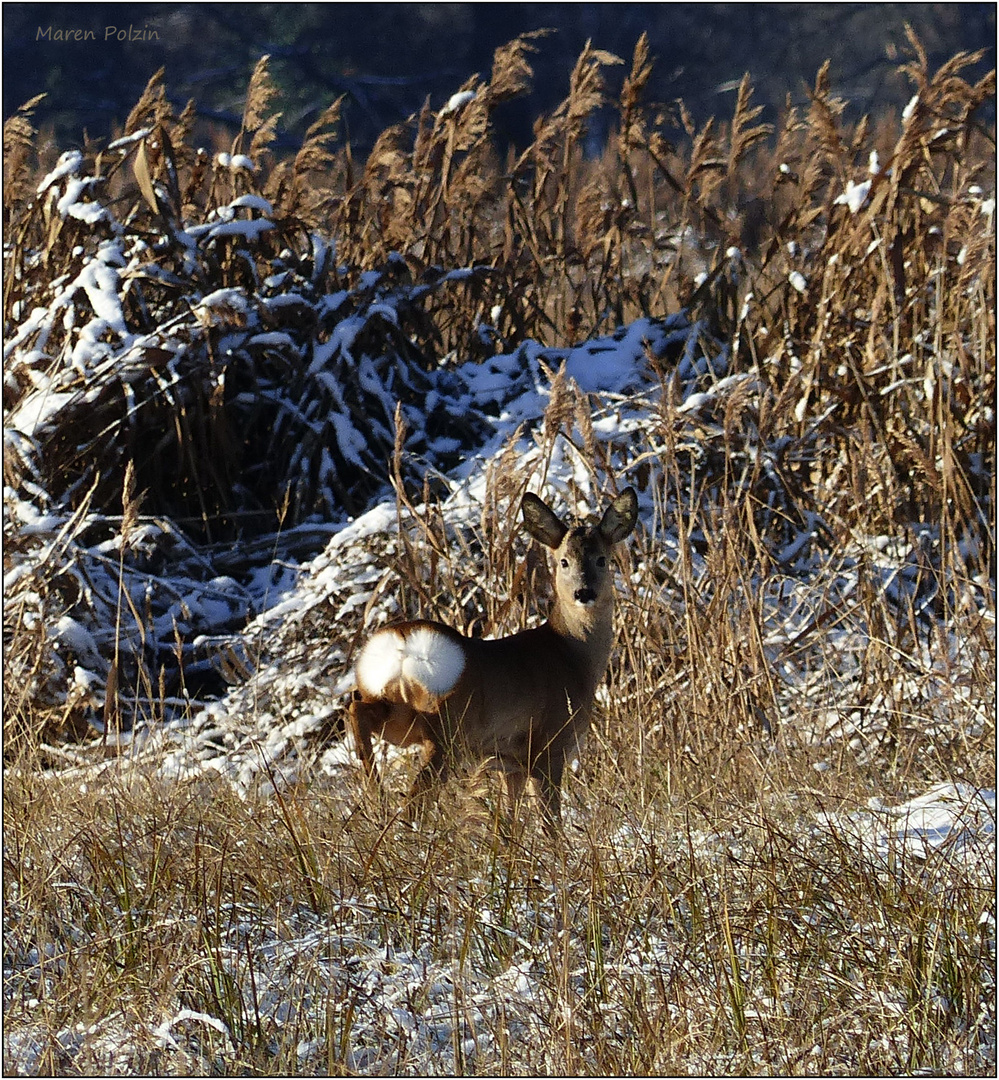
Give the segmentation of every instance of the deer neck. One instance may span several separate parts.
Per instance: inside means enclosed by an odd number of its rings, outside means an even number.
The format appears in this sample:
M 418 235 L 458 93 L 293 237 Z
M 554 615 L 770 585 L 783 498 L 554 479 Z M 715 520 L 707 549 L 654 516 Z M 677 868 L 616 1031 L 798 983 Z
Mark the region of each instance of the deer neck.
M 565 641 L 570 650 L 588 670 L 594 687 L 603 675 L 610 657 L 613 640 L 613 599 L 609 597 L 587 606 L 576 603 L 565 604 L 556 603 L 551 612 L 548 622 L 552 630 Z

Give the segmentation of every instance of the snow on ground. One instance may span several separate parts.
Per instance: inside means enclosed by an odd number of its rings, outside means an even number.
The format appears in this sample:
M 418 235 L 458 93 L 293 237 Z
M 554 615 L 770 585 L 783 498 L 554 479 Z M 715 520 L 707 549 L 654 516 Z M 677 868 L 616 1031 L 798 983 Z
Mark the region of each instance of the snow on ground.
M 574 999 L 551 1000 L 540 973 L 561 947 L 569 950 L 569 988 L 582 987 L 587 969 L 553 919 L 563 899 L 554 885 L 550 897 L 513 914 L 479 910 L 462 960 L 441 960 L 437 949 L 394 947 L 378 930 L 377 914 L 363 898 L 340 897 L 334 918 L 296 909 L 272 935 L 248 928 L 234 912 L 224 962 L 277 1040 L 332 1024 L 346 1069 L 362 1073 L 447 1073 L 475 1068 L 544 1068 L 544 1050 L 572 1013 Z M 345 643 L 333 640 L 316 656 L 312 629 L 368 604 L 369 627 L 398 616 L 379 560 L 396 544 L 396 502 L 385 500 L 350 522 L 336 523 L 322 552 L 280 576 L 264 574 L 248 588 L 260 613 L 242 630 L 216 636 L 213 647 L 238 654 L 253 673 L 221 700 L 204 705 L 190 720 L 181 713 L 160 728 L 144 728 L 121 738 L 126 754 L 111 763 L 79 765 L 81 778 L 108 768 L 154 768 L 161 776 L 181 779 L 208 772 L 221 774 L 249 799 L 308 773 L 344 777 L 356 768 L 350 748 L 337 741 L 318 756 L 308 745 L 352 683 Z M 552 392 L 546 374 L 559 364 L 597 398 L 592 425 L 599 439 L 631 447 L 641 437 L 653 390 L 639 360 L 647 342 L 692 328 L 644 322 L 573 350 L 550 350 L 531 345 L 460 373 L 477 408 L 491 402 L 499 414 L 491 438 L 448 478 L 443 512 L 451 529 L 473 528 L 481 513 L 489 468 L 495 468 L 517 426 L 539 419 Z M 994 857 L 995 792 L 944 783 L 894 807 L 877 801 L 850 813 L 812 815 L 813 837 L 832 836 L 854 847 L 872 873 L 895 873 L 900 865 L 935 857 L 952 859 L 982 880 Z M 125 1072 L 139 1051 L 159 1053 L 159 1068 L 202 1070 L 231 1054 L 234 1040 L 223 1019 L 181 1008 L 170 1016 L 151 1017 L 141 1032 L 112 1016 L 87 1028 L 67 1028 L 55 1036 L 66 1059 Z M 812 590 L 794 573 L 770 581 L 764 604 L 775 672 L 787 682 L 789 721 L 807 679 L 783 654 L 816 615 Z M 571 479 L 591 502 L 599 497 L 592 473 L 571 442 L 561 439 L 549 453 L 528 427 L 513 446 L 519 469 L 550 497 L 565 498 Z M 608 980 L 662 979 L 676 959 L 668 927 L 643 926 L 633 946 L 606 960 Z M 46 1038 L 21 1025 L 5 1035 L 6 1061 L 29 1073 L 38 1064 Z M 312 1038 L 296 1042 L 297 1063 L 304 1073 L 325 1069 L 330 1047 Z M 178 603 L 206 611 L 206 588 L 177 580 Z M 234 584 L 221 580 L 214 584 L 215 622 L 225 623 Z M 830 578 L 825 604 L 850 594 L 852 573 L 846 568 Z M 702 855 L 729 851 L 729 840 L 705 833 L 698 842 Z M 728 389 L 723 383 L 687 402 L 686 412 L 702 409 Z M 7 976 L 28 979 L 40 961 L 29 957 Z M 656 528 L 648 489 L 641 499 L 645 528 Z M 632 851 L 636 838 L 625 835 L 609 838 L 608 846 Z M 83 627 L 63 628 L 81 639 L 78 656 L 92 648 Z M 615 1005 L 606 1004 L 607 1030 L 616 1030 Z M 844 665 L 843 698 L 850 696 L 849 665 Z M 539 949 L 537 940 L 551 942 L 552 956 Z M 531 1047 L 531 1058 L 520 1060 L 518 1047 Z M 524 926 L 534 926 L 534 942 L 524 938 Z M 705 573 L 692 551 L 696 574 Z
M 984 878 L 995 854 L 996 795 L 994 790 L 977 789 L 967 784 L 942 783 L 933 786 L 918 797 L 896 806 L 889 805 L 879 798 L 872 798 L 865 809 L 846 813 L 819 815 L 818 826 L 835 830 L 856 848 L 858 856 L 875 869 L 888 869 L 902 862 L 924 862 L 934 857 L 963 865 Z
M 560 1051 L 556 1037 L 584 997 L 589 968 L 573 925 L 563 931 L 555 914 L 574 904 L 564 885 L 536 885 L 542 894 L 502 912 L 483 907 L 467 915 L 451 958 L 445 959 L 432 927 L 412 927 L 418 946 L 394 944 L 383 932 L 375 899 L 339 897 L 332 911 L 289 910 L 270 930 L 236 908 L 226 916 L 226 944 L 215 958 L 237 983 L 243 1001 L 253 1001 L 263 1029 L 275 1044 L 295 1041 L 299 1066 L 304 1073 L 323 1073 L 332 1051 L 349 1071 L 366 1074 L 449 1074 L 474 1069 L 557 1069 Z M 995 857 L 995 796 L 963 785 L 942 785 L 895 807 L 877 803 L 847 815 L 818 815 L 813 824 L 813 843 L 830 837 L 853 844 L 873 875 L 919 875 L 933 853 L 955 860 L 974 878 L 984 882 Z M 226 1023 L 217 1016 L 182 1008 L 168 1016 L 151 1018 L 142 1026 L 113 1015 L 89 1026 L 78 1024 L 54 1035 L 64 1061 L 120 1075 L 155 1053 L 158 1071 L 203 1071 L 233 1055 L 236 1041 Z M 668 922 L 634 927 L 634 941 L 604 958 L 603 977 L 609 986 L 667 979 L 679 956 Z M 4 1034 L 5 1062 L 22 1073 L 35 1072 L 52 1035 L 21 1024 Z M 5 984 L 43 978 L 38 950 L 14 966 L 5 958 Z M 704 859 L 732 857 L 731 838 L 702 834 L 696 846 Z M 545 970 L 569 964 L 565 998 L 553 999 Z M 612 994 L 601 1006 L 609 1032 L 622 1022 Z M 315 1039 L 297 1040 L 296 1031 L 329 1031 L 334 1045 Z M 609 838 L 608 847 L 621 843 L 621 855 L 634 848 L 634 836 Z M 901 998 L 882 1004 L 904 1012 L 910 1005 Z M 704 1009 L 714 1009 L 712 994 L 705 992 Z
M 146 522 L 130 539 L 136 562 L 127 568 L 126 585 L 135 608 L 152 613 L 142 632 L 168 652 L 179 634 L 188 671 L 229 669 L 236 682 L 218 701 L 171 699 L 166 720 L 107 737 L 122 755 L 95 760 L 86 747 L 60 749 L 60 773 L 93 784 L 105 770 L 152 772 L 168 782 L 206 775 L 223 777 L 246 799 L 259 799 L 300 778 L 352 783 L 357 765 L 345 741 L 321 734 L 341 714 L 356 643 L 330 631 L 363 614 L 366 630 L 399 616 L 387 566 L 400 541 L 397 505 L 386 493 L 355 519 L 305 523 L 280 537 L 286 551 L 300 539 L 305 556 L 275 558 L 265 549 L 249 577 L 229 574 L 224 551 L 209 564 L 168 521 Z M 572 1016 L 572 997 L 554 1001 L 542 991 L 541 966 L 561 960 L 538 949 L 538 939 L 572 952 L 573 941 L 553 919 L 565 897 L 552 885 L 549 897 L 510 914 L 477 910 L 460 962 L 425 947 L 396 947 L 380 931 L 376 912 L 365 897 L 339 897 L 335 917 L 294 909 L 272 933 L 231 912 L 224 964 L 278 1035 L 330 1024 L 341 1040 L 345 1068 L 359 1072 L 451 1072 L 472 1066 L 518 1068 L 517 1046 L 545 1047 Z M 704 351 L 707 328 L 680 316 L 638 320 L 610 335 L 569 348 L 547 348 L 529 341 L 480 363 L 452 364 L 429 386 L 422 416 L 409 412 L 412 428 L 443 404 L 443 416 L 481 416 L 480 442 L 447 471 L 435 466 L 459 447 L 449 430 L 426 438 L 423 461 L 440 486 L 443 517 L 451 534 L 474 536 L 495 476 L 513 459 L 534 490 L 578 513 L 647 470 L 652 481 L 640 484 L 640 528 L 671 558 L 683 541 L 652 499 L 664 468 L 648 424 L 662 402 L 662 388 L 646 359 L 668 355 L 678 441 L 698 453 L 701 430 L 710 430 L 734 396 L 764 393 L 756 373 L 729 374 L 726 350 Z M 814 515 L 775 557 L 775 568 L 761 589 L 763 630 L 780 696 L 773 727 L 791 725 L 816 747 L 819 769 L 845 740 L 862 760 L 865 746 L 892 722 L 892 701 L 857 701 L 855 690 L 867 627 L 847 614 L 859 585 L 857 563 L 826 564 L 815 540 L 823 525 Z M 4 445 L 29 459 L 37 439 L 73 402 L 86 401 L 94 374 L 110 364 L 144 370 L 147 341 L 128 334 L 119 290 L 141 254 L 111 240 L 45 308 L 31 311 L 4 350 L 30 373 L 31 387 L 8 419 Z M 995 793 L 949 782 L 893 806 L 879 802 L 848 812 L 810 814 L 812 836 L 846 842 L 872 873 L 890 875 L 942 859 L 981 879 L 994 861 Z M 120 565 L 120 540 L 85 538 L 107 522 L 95 514 L 71 515 L 38 495 L 6 489 L 5 508 L 22 536 L 40 541 L 5 567 L 5 594 L 16 594 L 25 623 L 45 616 L 42 598 L 29 592 L 31 567 L 78 554 L 86 588 L 113 596 Z M 223 1018 L 180 1008 L 170 1016 L 150 1017 L 140 1034 L 116 1016 L 56 1034 L 64 1059 L 111 1072 L 127 1070 L 140 1040 L 163 1055 L 161 1068 L 206 1070 L 208 1042 L 224 1060 L 234 1042 Z M 370 321 L 398 326 L 398 307 L 387 291 L 340 322 L 314 354 L 308 376 L 328 383 L 336 439 L 345 459 L 363 466 L 364 435 L 351 420 L 329 360 L 346 355 L 359 382 L 392 414 L 394 402 L 374 359 L 357 345 Z M 98 723 L 113 624 L 74 611 L 47 627 L 58 641 L 63 678 Z M 610 483 L 570 439 L 546 440 L 540 428 L 560 373 L 589 395 L 591 432 L 616 474 Z M 921 680 L 902 694 L 946 693 L 963 705 L 970 730 L 987 720 L 963 683 L 958 649 L 945 656 L 927 646 L 908 659 Z M 916 549 L 885 538 L 856 538 L 886 591 L 916 596 L 926 606 Z M 641 927 L 642 938 L 607 960 L 609 978 L 661 978 L 675 959 L 668 925 Z M 266 201 L 244 197 L 183 237 L 191 251 L 224 235 L 253 243 L 271 228 Z M 253 324 L 257 314 L 242 290 L 224 289 L 199 297 L 195 313 L 206 320 L 237 315 L 246 323 L 245 348 L 297 349 L 294 337 Z M 41 185 L 60 213 L 88 221 L 96 214 L 78 156 L 66 155 Z M 45 336 L 56 318 L 76 319 L 80 295 L 92 308 L 62 371 L 44 372 Z M 4 1033 L 5 1060 L 20 1071 L 37 1069 L 47 1034 L 21 1025 Z M 5 952 L 5 986 L 39 979 L 50 956 Z M 836 660 L 809 644 L 808 633 L 833 609 L 843 613 L 838 629 L 822 639 Z M 304 1039 L 296 1047 L 302 1071 L 319 1071 L 329 1047 Z M 707 596 L 713 584 L 695 547 L 686 552 L 697 588 Z M 699 855 L 725 857 L 730 840 L 706 833 L 697 840 Z M 780 448 L 755 445 L 750 434 L 744 449 L 767 465 Z M 607 840 L 609 850 L 629 852 L 637 839 L 625 832 Z M 305 302 L 298 294 L 266 298 L 267 310 Z M 344 292 L 316 304 L 321 315 L 336 311 L 348 298 Z M 570 988 L 585 978 L 578 956 L 569 955 Z M 669 612 L 677 606 L 666 584 L 657 600 Z M 222 156 L 230 169 L 252 168 L 247 159 Z M 153 567 L 166 550 L 172 554 L 166 575 Z M 178 347 L 166 365 L 167 379 L 184 351 Z M 609 1002 L 605 1023 L 615 1031 L 614 1003 Z M 376 273 L 361 288 L 378 290 Z M 237 219 L 239 209 L 263 216 Z
M 351 687 L 352 644 L 329 631 L 363 610 L 367 630 L 398 616 L 386 565 L 398 542 L 398 510 L 387 496 L 355 519 L 301 525 L 286 531 L 280 543 L 325 548 L 303 560 L 267 557 L 266 539 L 254 574 L 229 575 L 222 551 L 211 564 L 165 521 L 148 522 L 130 536 L 131 550 L 151 563 L 171 551 L 166 577 L 126 566 L 126 585 L 136 609 L 151 612 L 141 643 L 169 656 L 182 635 L 187 673 L 235 670 L 237 682 L 222 699 L 191 706 L 185 697 L 170 701 L 166 721 L 113 735 L 130 760 L 179 779 L 210 770 L 228 778 L 244 796 L 316 769 L 336 774 L 354 765 L 340 744 L 316 755 L 316 740 L 342 708 L 341 698 Z M 447 474 L 435 470 L 448 529 L 474 536 L 494 476 L 512 459 L 534 489 L 564 505 L 573 490 L 582 496 L 567 509 L 580 514 L 599 503 L 609 486 L 573 439 L 545 440 L 541 420 L 563 376 L 589 396 L 591 433 L 616 471 L 617 490 L 645 469 L 652 480 L 640 484 L 640 528 L 666 553 L 679 553 L 677 523 L 662 520 L 652 498 L 663 467 L 649 421 L 661 404 L 662 387 L 647 358 L 669 356 L 678 441 L 693 453 L 734 395 L 756 400 L 766 389 L 756 372 L 729 374 L 727 349 L 708 343 L 707 327 L 680 314 L 664 319 L 642 318 L 606 336 L 567 348 L 546 348 L 531 340 L 482 362 L 449 365 L 424 401 L 427 416 L 443 402 L 447 413 L 482 417 L 479 442 Z M 869 701 L 860 709 L 852 699 L 867 627 L 847 617 L 826 641 L 840 650 L 834 677 L 826 655 L 808 655 L 807 632 L 833 608 L 849 609 L 858 588 L 861 553 L 867 570 L 882 573 L 885 591 L 914 596 L 923 608 L 934 598 L 919 575 L 919 550 L 889 537 L 857 539 L 857 558 L 830 567 L 815 540 L 824 527 L 815 513 L 776 555 L 777 567 L 761 587 L 767 647 L 784 692 L 784 711 L 770 726 L 792 724 L 819 747 L 856 739 L 858 752 L 890 724 L 892 702 Z M 5 578 L 5 594 L 16 591 L 30 564 L 61 557 L 75 544 L 87 558 L 86 581 L 99 583 L 94 595 L 114 595 L 119 564 L 115 539 L 89 548 L 76 538 L 101 521 L 99 515 L 60 516 L 7 488 L 4 511 L 18 520 L 21 534 L 56 535 L 49 545 L 14 558 Z M 127 620 L 119 630 L 95 604 L 91 621 L 66 615 L 51 627 L 96 727 L 111 635 L 139 637 Z M 126 357 L 137 343 L 123 325 L 115 266 L 126 261 L 119 241 L 102 245 L 95 260 L 52 303 L 55 312 L 81 287 L 90 299 L 102 328 L 121 335 Z M 363 312 L 340 320 L 328 342 L 317 346 L 310 370 L 323 376 L 326 358 L 340 348 L 350 354 L 357 374 L 382 398 L 386 393 L 368 355 L 350 353 L 369 319 L 396 321 L 396 292 L 378 292 L 380 275 L 371 273 L 361 286 L 375 291 Z M 7 440 L 29 440 L 58 414 L 69 394 L 46 385 L 26 394 L 10 419 Z M 286 346 L 285 335 L 255 333 L 251 306 L 242 290 L 229 288 L 203 296 L 201 309 L 240 310 L 251 340 Z M 936 685 L 952 696 L 964 693 L 961 674 L 928 647 L 909 661 L 921 667 L 923 685 Z M 695 546 L 686 551 L 698 587 L 708 596 L 713 585 Z M 363 436 L 344 416 L 340 443 L 347 457 L 363 446 Z M 29 592 L 17 595 L 26 619 L 42 617 L 41 600 Z M 425 443 L 428 463 L 449 452 L 447 432 Z M 782 448 L 754 445 L 751 431 L 744 452 L 768 460 Z M 969 729 L 986 721 L 970 695 L 965 702 Z M 241 198 L 225 209 L 269 210 L 265 200 Z M 80 367 L 93 371 L 103 357 L 78 349 Z M 657 600 L 668 610 L 678 602 L 666 591 Z M 410 426 L 421 427 L 421 417 L 411 411 Z

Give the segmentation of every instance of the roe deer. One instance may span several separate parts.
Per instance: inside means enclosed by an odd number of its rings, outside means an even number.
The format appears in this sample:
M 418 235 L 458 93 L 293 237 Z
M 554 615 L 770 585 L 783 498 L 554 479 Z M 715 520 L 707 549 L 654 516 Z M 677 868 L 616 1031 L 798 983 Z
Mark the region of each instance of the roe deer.
M 419 620 L 384 628 L 371 635 L 358 656 L 348 725 L 369 778 L 377 779 L 371 741 L 373 733 L 400 747 L 423 743 L 428 752 L 410 794 L 411 800 L 444 779 L 457 756 L 490 761 L 505 773 L 510 807 L 515 809 L 528 778 L 535 780 L 550 833 L 561 829 L 561 781 L 566 760 L 588 729 L 595 691 L 605 672 L 612 647 L 614 595 L 612 548 L 631 533 L 637 521 L 637 496 L 630 486 L 610 503 L 597 526 L 566 524 L 537 496 L 527 492 L 520 503 L 525 531 L 555 552 L 554 601 L 546 624 L 495 640 L 468 638 L 442 623 Z

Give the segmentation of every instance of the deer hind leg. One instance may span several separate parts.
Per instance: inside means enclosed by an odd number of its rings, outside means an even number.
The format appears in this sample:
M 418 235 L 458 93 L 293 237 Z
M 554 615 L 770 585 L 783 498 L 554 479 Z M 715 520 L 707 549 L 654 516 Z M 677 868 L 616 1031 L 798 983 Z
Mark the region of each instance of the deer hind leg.
M 359 691 L 355 690 L 352 699 L 347 719 L 347 725 L 357 752 L 360 758 L 367 778 L 376 782 L 379 780 L 378 771 L 374 761 L 371 738 L 375 732 L 382 730 L 392 707 L 384 701 L 364 701 Z
M 410 705 L 378 698 L 366 701 L 361 693 L 355 690 L 348 715 L 348 726 L 367 776 L 378 781 L 378 771 L 375 765 L 372 744 L 372 736 L 378 734 L 386 741 L 398 746 L 403 747 L 426 741 L 428 736 L 423 720 Z
M 498 833 L 506 845 L 510 845 L 514 840 L 518 832 L 519 814 L 522 807 L 529 776 L 525 769 L 513 767 L 508 763 L 504 770 L 505 804 L 497 817 Z
M 449 773 L 447 757 L 442 746 L 428 732 L 424 731 L 426 745 L 430 748 L 430 753 L 417 774 L 407 798 L 404 814 L 407 821 L 412 821 L 417 812 L 422 810 L 430 793 L 445 782 Z

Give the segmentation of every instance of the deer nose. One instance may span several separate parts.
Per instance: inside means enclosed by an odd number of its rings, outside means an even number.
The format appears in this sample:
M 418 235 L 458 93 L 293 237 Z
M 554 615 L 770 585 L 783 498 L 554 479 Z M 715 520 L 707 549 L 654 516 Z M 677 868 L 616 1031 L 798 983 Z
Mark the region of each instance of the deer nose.
M 581 604 L 589 604 L 595 601 L 596 597 L 596 593 L 592 588 L 586 587 L 582 587 L 575 590 L 573 596 L 575 601 Z

